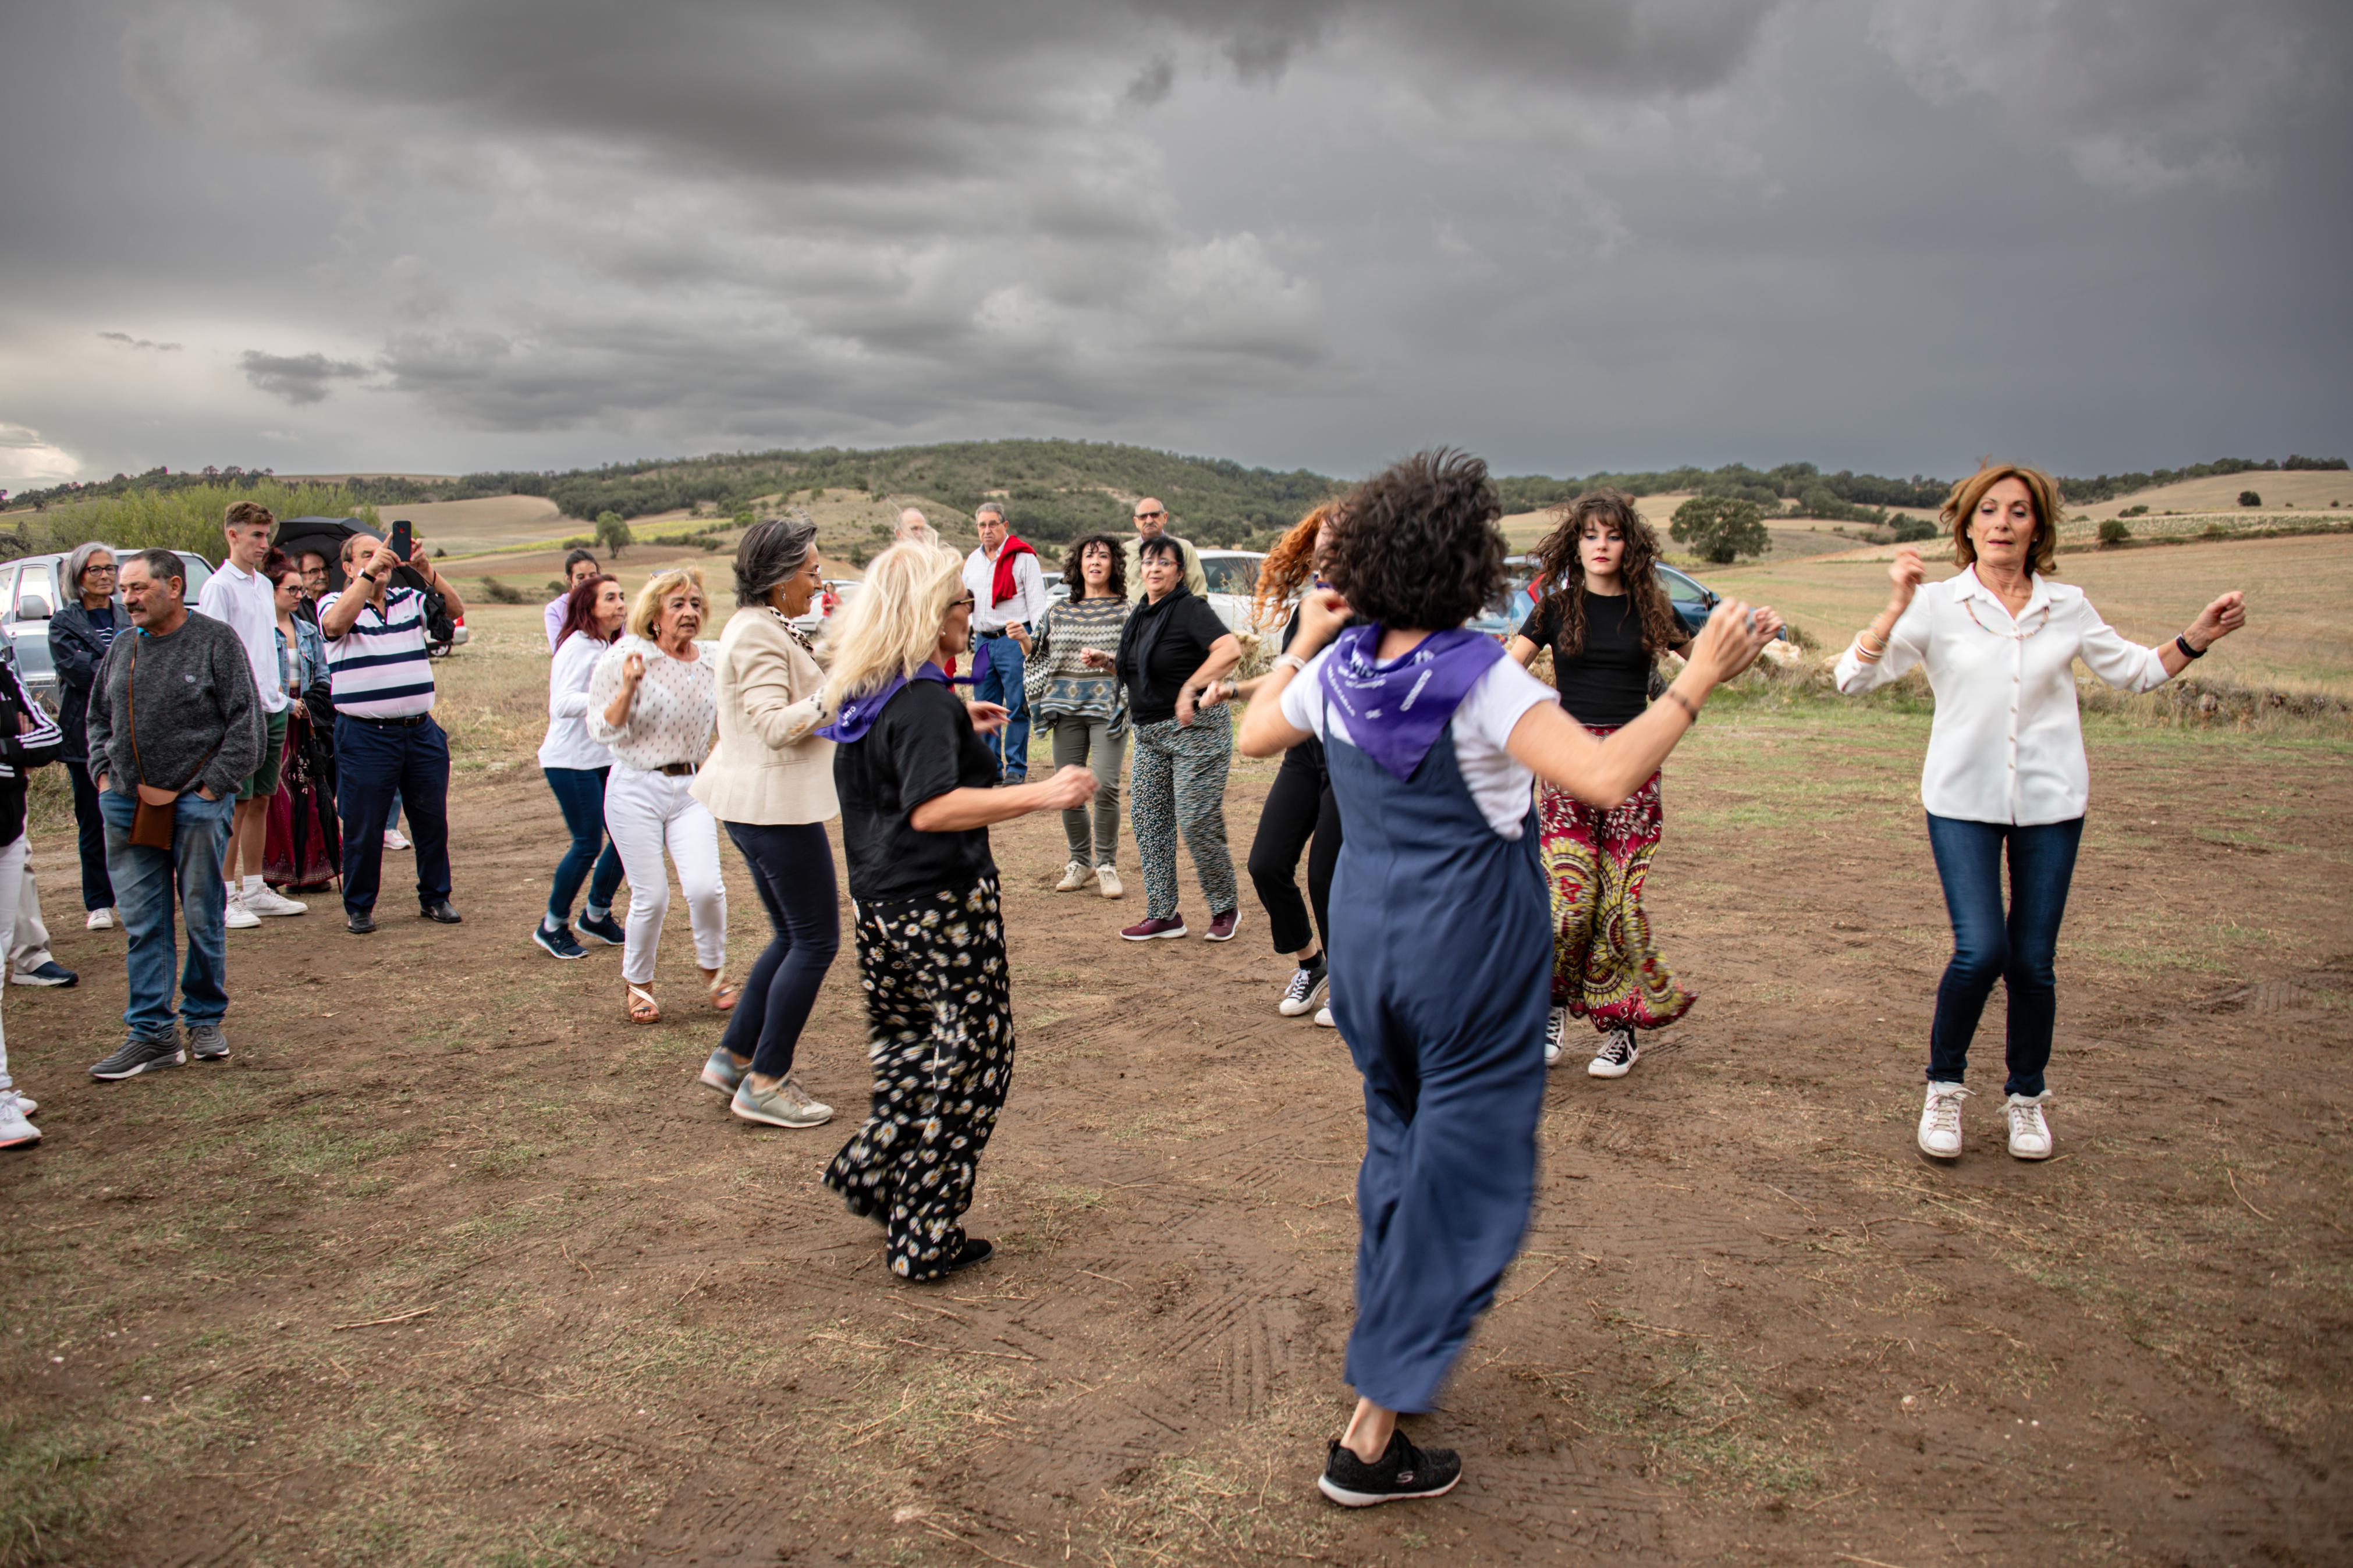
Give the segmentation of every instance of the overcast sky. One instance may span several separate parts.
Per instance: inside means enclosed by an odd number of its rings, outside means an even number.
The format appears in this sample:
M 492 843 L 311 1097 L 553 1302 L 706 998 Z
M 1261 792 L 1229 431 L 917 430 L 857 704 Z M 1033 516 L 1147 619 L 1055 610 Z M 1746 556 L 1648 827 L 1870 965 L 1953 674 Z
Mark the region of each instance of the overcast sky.
M 2352 8 L 2339 0 L 21 0 L 0 14 L 0 486 L 230 461 L 293 471 L 547 467 L 757 447 L 1044 436 L 1108 438 L 1350 476 L 1417 447 L 1451 440 L 1515 473 L 1782 459 L 1949 477 L 1993 451 L 2084 473 L 2242 455 L 2353 452 Z

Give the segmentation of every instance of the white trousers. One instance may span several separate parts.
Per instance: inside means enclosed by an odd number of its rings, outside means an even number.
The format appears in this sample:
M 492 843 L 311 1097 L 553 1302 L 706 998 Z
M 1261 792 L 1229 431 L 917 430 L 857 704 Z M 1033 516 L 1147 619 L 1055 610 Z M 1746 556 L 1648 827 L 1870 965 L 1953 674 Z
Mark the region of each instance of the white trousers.
M 22 896 L 31 885 L 28 858 L 29 831 L 20 834 L 16 840 L 0 850 L 0 952 L 11 950 Z M 8 1069 L 4 1029 L 0 1029 L 0 1091 L 13 1087 Z M 5 993 L 7 976 L 0 972 L 0 993 Z
M 636 769 L 616 762 L 608 776 L 605 795 L 605 823 L 623 864 L 630 891 L 622 967 L 624 981 L 643 985 L 653 978 L 662 927 L 670 903 L 669 876 L 663 861 L 666 851 L 689 906 L 699 966 L 718 971 L 725 965 L 726 910 L 715 819 L 691 794 L 692 778 Z

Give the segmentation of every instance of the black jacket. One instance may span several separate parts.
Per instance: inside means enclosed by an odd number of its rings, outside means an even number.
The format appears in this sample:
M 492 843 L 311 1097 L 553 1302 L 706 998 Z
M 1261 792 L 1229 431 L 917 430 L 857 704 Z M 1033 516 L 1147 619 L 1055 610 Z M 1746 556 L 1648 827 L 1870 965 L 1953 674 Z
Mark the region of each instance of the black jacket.
M 14 844 L 25 830 L 27 772 L 59 758 L 61 738 L 58 727 L 25 686 L 12 653 L 0 660 L 0 849 Z
M 87 761 L 87 710 L 97 670 L 108 649 L 84 607 L 77 601 L 59 606 L 48 624 L 48 639 L 59 690 L 58 726 L 63 735 L 62 758 L 76 762 Z M 118 602 L 115 610 L 118 629 L 128 629 L 127 615 Z

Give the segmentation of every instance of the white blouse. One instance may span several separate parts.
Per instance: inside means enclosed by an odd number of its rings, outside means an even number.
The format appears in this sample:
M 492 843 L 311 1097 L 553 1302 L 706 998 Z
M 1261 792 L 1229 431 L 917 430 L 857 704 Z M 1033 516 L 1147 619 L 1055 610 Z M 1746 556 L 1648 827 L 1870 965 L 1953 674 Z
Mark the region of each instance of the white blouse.
M 595 770 L 609 766 L 613 759 L 610 751 L 589 735 L 586 721 L 591 680 L 598 663 L 610 646 L 585 633 L 574 633 L 555 649 L 551 667 L 548 728 L 537 758 L 542 768 Z
M 2133 644 L 2103 622 L 2080 588 L 2035 576 L 2025 610 L 2014 620 L 1997 595 L 1967 568 L 1953 578 L 1922 586 L 1894 626 L 1886 655 L 1875 664 L 1863 661 L 1851 644 L 1833 671 L 1839 690 L 1858 695 L 1899 678 L 1916 665 L 1925 666 L 1936 701 L 1920 793 L 1926 810 L 1941 817 L 2022 826 L 2050 824 L 2081 818 L 2087 809 L 2089 780 L 2072 663 L 2077 658 L 2113 688 L 2150 691 L 2168 678 L 2157 650 Z
M 696 658 L 689 662 L 670 657 L 649 639 L 625 634 L 600 656 L 591 680 L 586 711 L 589 737 L 608 747 L 615 763 L 648 772 L 678 763 L 702 764 L 711 751 L 716 721 L 713 646 L 698 641 Z M 622 688 L 622 666 L 630 653 L 641 654 L 646 667 L 626 724 L 617 729 L 606 721 L 605 714 Z

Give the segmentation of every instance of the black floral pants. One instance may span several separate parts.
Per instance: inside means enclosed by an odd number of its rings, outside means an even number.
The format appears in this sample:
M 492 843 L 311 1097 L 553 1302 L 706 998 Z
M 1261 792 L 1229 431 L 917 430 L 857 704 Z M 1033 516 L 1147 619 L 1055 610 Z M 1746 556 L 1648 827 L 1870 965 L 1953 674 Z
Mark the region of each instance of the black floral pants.
M 971 1203 L 977 1164 L 1008 1091 L 1015 1044 L 997 881 L 993 875 L 967 889 L 858 906 L 855 942 L 869 1016 L 874 1086 L 870 1117 L 832 1160 L 822 1179 L 854 1213 L 885 1225 L 890 1268 L 901 1278 L 917 1281 L 939 1278 L 960 1253 L 965 1237 L 959 1220 Z

